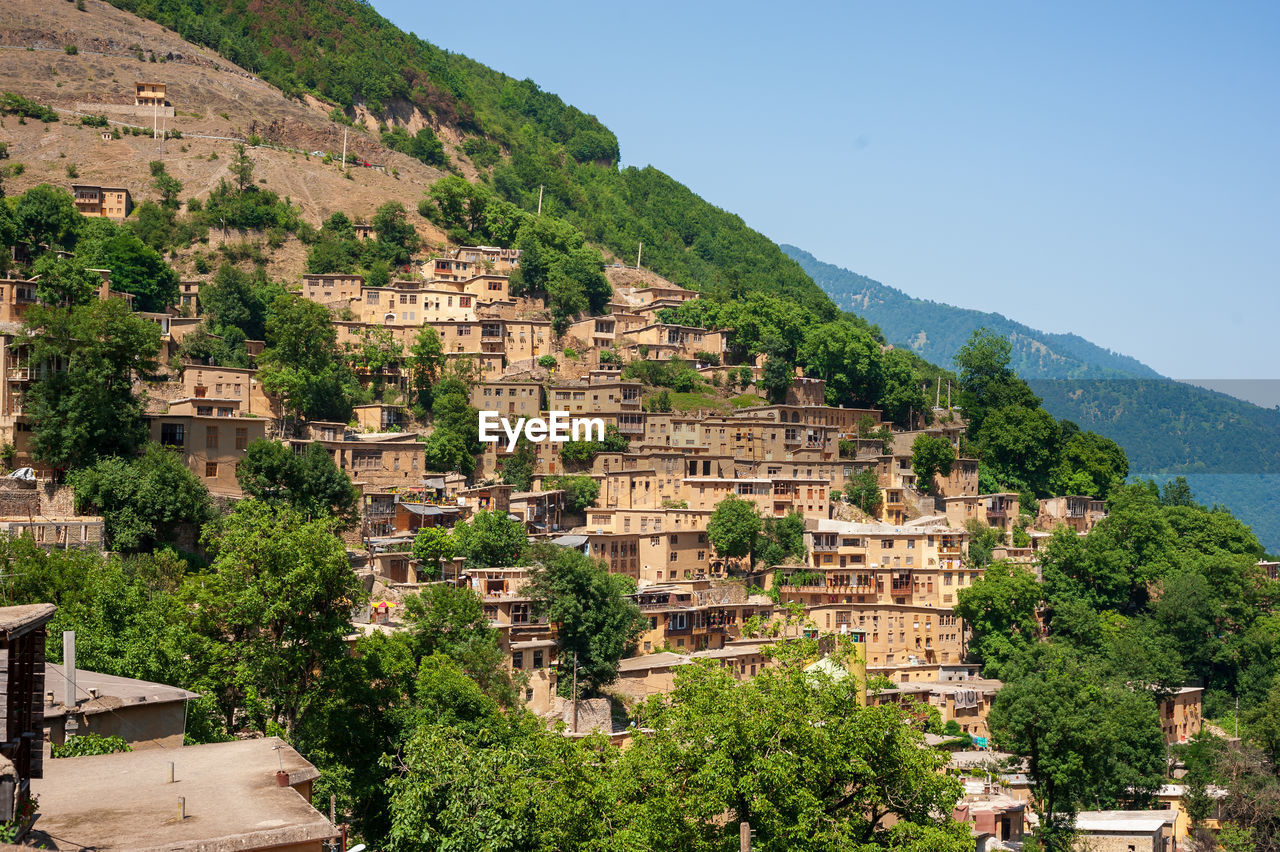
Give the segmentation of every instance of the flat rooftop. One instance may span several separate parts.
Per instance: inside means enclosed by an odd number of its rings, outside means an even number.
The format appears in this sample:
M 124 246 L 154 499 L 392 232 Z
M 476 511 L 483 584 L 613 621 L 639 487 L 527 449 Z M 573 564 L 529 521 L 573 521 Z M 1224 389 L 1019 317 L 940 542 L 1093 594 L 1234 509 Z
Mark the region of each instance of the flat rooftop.
M 39 816 L 33 836 L 46 839 L 56 850 L 131 850 L 137 852 L 224 852 L 312 842 L 336 836 L 337 830 L 293 788 L 277 786 L 275 774 L 281 763 L 290 776 L 290 784 L 303 784 L 320 776 L 316 768 L 281 740 L 275 737 L 168 749 L 153 749 L 107 755 L 46 760 L 43 779 L 32 780 L 32 792 L 39 796 Z M 186 819 L 178 820 L 179 797 L 186 797 Z M 174 762 L 174 783 L 167 783 L 168 762 Z
M 1083 811 L 1078 814 L 1076 820 L 1076 828 L 1080 831 L 1095 833 L 1126 833 L 1153 834 L 1158 831 L 1165 825 L 1171 825 L 1174 821 L 1176 812 L 1172 810 L 1113 810 L 1111 811 Z
M 156 705 L 199 698 L 199 694 L 178 687 L 94 672 L 76 668 L 77 711 L 86 714 L 111 712 L 124 707 L 140 705 Z M 66 678 L 65 668 L 59 664 L 45 663 L 45 691 L 54 693 L 54 704 L 44 703 L 44 719 L 65 717 L 67 709 L 64 703 Z M 92 699 L 90 689 L 97 689 L 98 697 Z

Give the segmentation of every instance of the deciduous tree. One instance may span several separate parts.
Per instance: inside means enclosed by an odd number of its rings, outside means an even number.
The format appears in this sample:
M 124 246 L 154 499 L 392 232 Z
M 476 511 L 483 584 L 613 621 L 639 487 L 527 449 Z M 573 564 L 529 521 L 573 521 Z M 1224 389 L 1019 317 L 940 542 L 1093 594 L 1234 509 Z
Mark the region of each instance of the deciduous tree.
M 634 645 L 642 629 L 640 608 L 623 596 L 635 589 L 628 577 L 610 573 L 604 565 L 575 549 L 544 545 L 535 552 L 535 567 L 527 589 L 533 600 L 535 612 L 557 626 L 557 640 L 563 672 L 570 672 L 576 655 L 580 688 L 589 694 L 616 680 L 618 662 Z M 571 675 L 559 678 L 563 690 L 570 688 Z
M 708 521 L 707 530 L 708 537 L 720 556 L 728 558 L 741 558 L 750 554 L 763 525 L 754 504 L 731 494 L 718 503 Z
M 956 458 L 955 448 L 946 438 L 921 432 L 913 441 L 911 466 L 917 477 L 917 487 L 926 492 L 933 492 L 935 475 L 949 476 Z
M 201 480 L 187 468 L 179 454 L 171 450 L 149 443 L 140 457 L 132 459 L 113 457 L 99 459 L 95 466 L 73 471 L 68 480 L 75 493 L 78 509 L 87 514 L 101 514 L 104 519 L 106 544 L 113 550 L 127 552 L 151 551 L 160 543 L 171 541 L 177 524 L 202 525 L 213 513 L 208 491 Z
M 26 411 L 34 425 L 32 452 L 35 459 L 56 470 L 87 466 L 105 455 L 133 455 L 146 440 L 142 394 L 135 392 L 135 380 L 154 377 L 159 346 L 159 326 L 130 312 L 124 303 L 114 299 L 68 308 L 33 306 L 25 316 L 24 337 L 33 367 L 45 366 L 44 374 L 26 394 Z

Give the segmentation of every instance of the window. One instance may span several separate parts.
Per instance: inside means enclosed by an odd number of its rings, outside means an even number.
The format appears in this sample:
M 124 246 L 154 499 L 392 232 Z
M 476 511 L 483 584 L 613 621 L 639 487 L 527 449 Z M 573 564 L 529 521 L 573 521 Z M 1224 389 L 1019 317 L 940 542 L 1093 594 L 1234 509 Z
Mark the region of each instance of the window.
M 211 478 L 216 477 L 218 472 L 218 463 L 214 462 L 206 462 L 205 469 L 205 478 Z
M 185 425 L 180 423 L 163 423 L 161 427 L 161 445 L 170 446 L 182 447 L 185 443 Z
M 238 450 L 243 450 L 247 449 L 248 438 L 247 433 L 247 427 L 236 427 L 235 444 L 235 448 Z
M 512 653 L 512 667 L 517 670 L 523 669 L 523 651 L 516 651 Z
M 542 669 L 544 666 L 544 653 L 542 650 L 538 649 L 533 651 L 533 669 Z
M 208 426 L 206 429 L 206 449 L 217 449 L 219 445 L 218 427 L 214 426 Z
M 197 416 L 207 417 L 208 416 L 213 416 L 213 406 L 197 406 L 196 411 Z

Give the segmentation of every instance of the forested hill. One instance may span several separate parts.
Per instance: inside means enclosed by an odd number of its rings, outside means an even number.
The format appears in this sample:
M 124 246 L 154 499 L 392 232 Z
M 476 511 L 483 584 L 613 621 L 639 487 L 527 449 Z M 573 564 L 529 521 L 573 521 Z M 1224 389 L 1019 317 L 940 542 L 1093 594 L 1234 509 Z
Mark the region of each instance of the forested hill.
M 772 241 L 747 227 L 739 217 L 703 201 L 686 187 L 654 168 L 620 168 L 617 137 L 596 119 L 527 80 L 517 80 L 396 28 L 364 1 L 335 0 L 109 0 L 114 5 L 172 28 L 188 40 L 211 48 L 294 97 L 317 96 L 335 107 L 334 120 L 348 122 L 368 114 L 392 127 L 423 117 L 433 128 L 462 138 L 460 149 L 499 197 L 532 211 L 542 188 L 543 211 L 565 219 L 618 257 L 633 260 L 642 241 L 644 266 L 683 286 L 735 293 L 758 291 L 784 297 L 828 320 L 838 313 L 826 295 Z
M 857 313 L 882 329 L 888 341 L 907 346 L 930 362 L 949 367 L 956 351 L 967 342 L 974 329 L 985 328 L 1013 342 L 1013 367 L 1024 379 L 1129 378 L 1160 378 L 1158 373 L 1135 359 L 1098 346 L 1074 334 L 1056 334 L 1039 331 L 994 312 L 984 312 L 916 298 L 867 277 L 821 261 L 798 247 L 782 244 L 781 249 L 798 262 L 808 275 L 830 296 L 839 308 Z
M 1049 412 L 1116 441 L 1123 447 L 1135 475 L 1184 474 L 1189 478 L 1199 500 L 1207 504 L 1222 503 L 1253 528 L 1260 540 L 1271 550 L 1280 550 L 1280 522 L 1271 508 L 1280 497 L 1280 410 L 1266 409 L 1217 392 L 1163 378 L 1141 362 L 1097 346 L 1077 336 L 1044 333 L 994 313 L 981 312 L 918 299 L 866 277 L 820 261 L 795 246 L 781 246 L 842 307 L 879 326 L 888 341 L 909 347 L 931 362 L 947 367 L 974 329 L 985 327 L 1013 341 L 1013 367 L 1029 382 Z

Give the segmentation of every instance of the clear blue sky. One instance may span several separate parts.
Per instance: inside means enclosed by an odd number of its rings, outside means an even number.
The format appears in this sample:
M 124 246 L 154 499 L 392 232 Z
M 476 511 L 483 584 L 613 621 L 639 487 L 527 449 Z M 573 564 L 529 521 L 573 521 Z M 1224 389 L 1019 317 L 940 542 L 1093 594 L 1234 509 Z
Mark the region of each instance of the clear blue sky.
M 1071 331 L 1132 356 L 1175 378 L 1278 379 L 1276 326 L 1280 295 L 1280 4 L 950 2 L 886 3 L 548 3 L 425 4 L 408 0 L 373 0 L 380 13 L 432 42 L 539 85 L 598 117 L 619 136 L 624 164 L 657 166 L 769 236 L 918 296 L 1001 313 L 1048 331 Z

